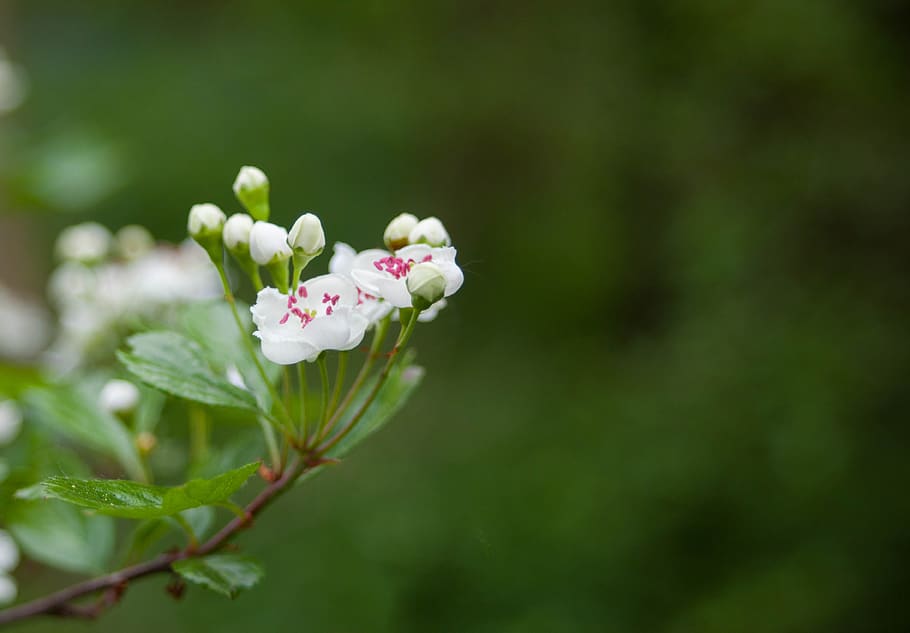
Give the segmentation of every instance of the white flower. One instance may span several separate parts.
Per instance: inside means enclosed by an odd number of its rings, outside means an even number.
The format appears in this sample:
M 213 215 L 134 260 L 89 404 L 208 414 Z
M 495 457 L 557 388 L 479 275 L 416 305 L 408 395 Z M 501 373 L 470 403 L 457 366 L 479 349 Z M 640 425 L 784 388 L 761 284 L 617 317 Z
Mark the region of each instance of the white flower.
M 19 67 L 9 61 L 3 49 L 0 49 L 0 114 L 6 113 L 15 109 L 24 101 L 27 91 L 25 74 Z
M 289 245 L 296 251 L 301 251 L 305 256 L 313 257 L 320 254 L 323 250 L 325 246 L 325 236 L 322 224 L 319 218 L 315 215 L 311 213 L 307 213 L 300 216 L 291 228 L 288 239 Z
M 120 229 L 117 233 L 115 239 L 116 249 L 119 255 L 125 259 L 130 260 L 136 259 L 150 252 L 155 247 L 155 242 L 150 232 L 145 227 L 138 225 L 128 225 Z
M 61 232 L 56 243 L 56 251 L 60 259 L 87 263 L 100 261 L 106 257 L 110 249 L 112 238 L 110 231 L 100 224 L 93 222 L 87 222 L 68 227 Z
M 334 245 L 334 252 L 329 264 L 329 272 L 342 275 L 354 282 L 351 272 L 354 267 L 369 267 L 372 261 L 386 257 L 388 253 L 380 249 L 369 249 L 359 253 L 347 244 L 339 242 Z M 386 317 L 393 309 L 392 305 L 386 301 L 365 291 L 358 286 L 357 291 L 357 301 L 356 310 L 365 316 L 371 325 Z
M 243 213 L 237 213 L 230 216 L 225 223 L 223 229 L 223 240 L 226 247 L 232 252 L 239 247 L 248 247 L 250 242 L 250 235 L 254 224 L 254 220 L 250 215 Z
M 446 277 L 438 265 L 431 261 L 426 261 L 414 265 L 408 274 L 406 280 L 406 287 L 411 296 L 413 305 L 421 310 L 427 309 L 439 300 L 443 299 L 447 284 Z
M 199 237 L 203 235 L 220 234 L 223 226 L 226 220 L 226 216 L 220 208 L 213 204 L 209 203 L 192 205 L 188 218 L 188 222 L 187 226 L 189 235 L 195 238 Z
M 233 184 L 233 191 L 238 199 L 256 220 L 266 221 L 269 217 L 269 182 L 263 171 L 256 167 L 250 166 L 242 166 Z
M 384 256 L 378 257 L 366 265 L 362 261 L 358 261 L 353 268 L 351 274 L 357 285 L 367 292 L 385 299 L 398 308 L 412 308 L 412 299 L 407 287 L 407 276 L 416 264 L 431 261 L 439 267 L 446 280 L 444 297 L 452 296 L 461 286 L 464 279 L 462 271 L 455 262 L 456 251 L 453 247 L 433 248 L 424 244 L 414 244 L 399 250 L 393 255 L 381 251 Z
M 118 379 L 112 379 L 105 384 L 99 395 L 99 404 L 102 409 L 111 413 L 127 413 L 135 409 L 139 401 L 140 394 L 136 385 L 129 381 Z
M 409 244 L 427 244 L 433 247 L 451 246 L 451 240 L 449 235 L 441 221 L 435 217 L 429 217 L 418 222 L 413 228 L 408 237 Z
M 258 329 L 255 335 L 262 341 L 262 351 L 266 358 L 275 363 L 285 365 L 306 361 L 314 361 L 321 352 L 327 350 L 350 350 L 361 343 L 369 320 L 355 309 L 357 298 L 357 289 L 351 281 L 339 274 L 328 274 L 313 278 L 299 286 L 296 292 L 290 295 L 281 294 L 275 288 L 266 288 L 259 292 L 256 303 L 251 309 L 253 320 Z
M 0 529 L 0 573 L 6 573 L 12 571 L 18 564 L 20 559 L 19 550 L 15 542 L 7 531 Z
M 4 574 L 0 574 L 0 605 L 5 605 L 13 602 L 16 598 L 18 593 L 17 586 L 14 579 Z
M 28 359 L 38 354 L 44 347 L 48 341 L 51 329 L 49 317 L 45 310 L 35 303 L 18 296 L 0 284 L 0 357 Z
M 22 423 L 22 414 L 17 404 L 12 401 L 7 400 L 5 401 L 0 401 L 0 446 L 5 445 L 13 441 L 18 434 Z
M 418 219 L 415 215 L 408 213 L 402 213 L 392 219 L 385 229 L 383 238 L 386 246 L 393 251 L 401 248 L 409 244 L 409 236 L 411 232 L 418 224 Z
M 290 258 L 292 254 L 291 249 L 287 242 L 288 234 L 284 228 L 268 222 L 256 221 L 253 226 L 250 235 L 250 253 L 253 260 L 258 264 L 264 266 Z

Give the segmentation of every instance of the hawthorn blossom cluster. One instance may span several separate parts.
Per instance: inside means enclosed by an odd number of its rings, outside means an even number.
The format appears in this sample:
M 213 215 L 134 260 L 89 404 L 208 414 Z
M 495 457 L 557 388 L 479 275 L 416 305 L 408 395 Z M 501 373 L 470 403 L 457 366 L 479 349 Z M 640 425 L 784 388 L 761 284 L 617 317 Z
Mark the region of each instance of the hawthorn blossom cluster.
M 234 192 L 249 213 L 237 213 L 227 217 L 221 209 L 211 203 L 193 205 L 188 218 L 188 233 L 207 250 L 216 266 L 220 265 L 222 248 L 226 248 L 258 289 L 257 299 L 251 310 L 264 356 L 272 362 L 284 365 L 314 361 L 326 350 L 346 351 L 359 346 L 369 328 L 385 318 L 398 318 L 401 310 L 416 311 L 418 320 L 431 321 L 445 305 L 445 299 L 458 291 L 464 281 L 449 234 L 439 219 L 432 217 L 421 220 L 412 214 L 402 213 L 391 221 L 384 232 L 385 249 L 368 249 L 359 252 L 344 242 L 335 243 L 328 273 L 301 281 L 301 275 L 308 264 L 322 253 L 327 242 L 321 220 L 312 213 L 303 213 L 289 230 L 269 221 L 268 179 L 259 168 L 243 166 L 234 184 Z M 260 267 L 270 272 L 271 286 L 262 285 Z
M 122 228 L 115 235 L 98 223 L 88 222 L 66 228 L 57 239 L 56 252 L 61 264 L 51 275 L 48 286 L 48 298 L 59 317 L 58 335 L 47 352 L 46 359 L 53 369 L 64 373 L 82 366 L 96 350 L 110 350 L 120 343 L 119 334 L 151 321 L 166 320 L 175 305 L 220 296 L 220 283 L 203 250 L 190 239 L 179 245 L 158 244 L 144 227 L 134 225 Z
M 4 605 L 14 601 L 17 595 L 17 585 L 11 574 L 19 562 L 19 551 L 11 536 L 4 530 L 0 528 L 0 605 Z M 22 423 L 22 414 L 18 406 L 14 401 L 0 401 L 0 447 L 12 442 L 18 434 Z M 0 460 L 0 483 L 6 478 L 7 468 L 6 463 Z

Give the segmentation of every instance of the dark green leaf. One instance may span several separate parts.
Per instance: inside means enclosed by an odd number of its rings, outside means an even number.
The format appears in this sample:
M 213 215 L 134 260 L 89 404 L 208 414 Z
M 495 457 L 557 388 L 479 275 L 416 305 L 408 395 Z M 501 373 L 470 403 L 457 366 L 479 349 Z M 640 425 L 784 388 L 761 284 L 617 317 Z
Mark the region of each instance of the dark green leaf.
M 127 339 L 132 352 L 118 352 L 118 357 L 130 372 L 149 385 L 176 396 L 205 404 L 257 411 L 256 399 L 251 393 L 230 384 L 224 376 L 216 373 L 212 368 L 202 347 L 191 339 L 173 332 L 160 331 L 138 334 Z
M 264 575 L 264 571 L 259 563 L 247 557 L 234 554 L 223 554 L 210 556 L 203 558 L 194 558 L 177 561 L 172 566 L 174 570 L 187 581 L 204 586 L 216 592 L 232 598 L 242 589 L 250 588 L 260 581 Z
M 5 519 L 7 526 L 23 549 L 31 558 L 61 569 L 74 572 L 94 574 L 103 571 L 114 546 L 114 522 L 108 517 L 87 514 L 74 507 L 61 504 L 25 502 L 16 502 Z
M 131 481 L 115 480 L 91 480 L 62 477 L 50 477 L 41 483 L 43 496 L 57 499 L 104 514 L 125 518 L 142 519 L 169 516 L 191 508 L 223 502 L 239 489 L 258 468 L 258 463 L 252 463 L 209 479 L 197 479 L 175 487 L 152 486 Z M 24 495 L 27 491 L 33 497 L 32 488 L 19 493 Z
M 129 432 L 119 419 L 101 409 L 90 395 L 68 385 L 33 388 L 25 392 L 23 399 L 30 414 L 35 420 L 83 446 L 116 459 L 130 476 L 140 478 L 143 472 L 140 458 Z

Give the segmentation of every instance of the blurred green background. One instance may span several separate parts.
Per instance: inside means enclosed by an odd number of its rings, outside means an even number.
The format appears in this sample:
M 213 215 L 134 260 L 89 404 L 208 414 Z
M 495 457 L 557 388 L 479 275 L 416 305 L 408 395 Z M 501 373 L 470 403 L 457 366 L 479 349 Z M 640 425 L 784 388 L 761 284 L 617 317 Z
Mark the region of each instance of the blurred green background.
M 0 41 L 29 74 L 30 94 L 20 110 L 0 119 L 2 281 L 34 296 L 52 262 L 51 242 L 64 225 L 94 218 L 112 227 L 144 223 L 160 238 L 180 240 L 190 204 L 207 200 L 238 211 L 229 187 L 240 164 L 260 165 L 271 177 L 276 220 L 289 224 L 302 209 L 320 213 L 328 236 L 363 248 L 379 244 L 386 221 L 401 210 L 444 218 L 467 274 L 464 288 L 437 322 L 415 334 L 428 379 L 396 421 L 343 465 L 294 494 L 241 539 L 244 548 L 266 562 L 267 580 L 232 603 L 196 588 L 179 604 L 165 596 L 163 577 L 141 582 L 95 631 L 705 631 L 906 631 L 910 520 L 908 430 L 910 219 L 910 12 L 898 0 L 719 2 L 714 1 L 254 3 L 232 2 L 129 2 L 14 2 L 0 3 Z M 61 576 L 32 564 L 17 574 L 26 596 L 62 583 Z M 24 631 L 87 630 L 83 624 L 48 620 L 12 627 Z

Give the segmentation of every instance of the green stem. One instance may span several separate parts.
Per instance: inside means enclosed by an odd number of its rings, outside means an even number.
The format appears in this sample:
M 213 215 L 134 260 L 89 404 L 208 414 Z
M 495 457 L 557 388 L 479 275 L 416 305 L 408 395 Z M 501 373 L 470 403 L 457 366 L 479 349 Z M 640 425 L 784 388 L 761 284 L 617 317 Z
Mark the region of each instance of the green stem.
M 305 362 L 299 362 L 297 366 L 300 403 L 301 429 L 301 435 L 300 439 L 305 448 L 308 438 L 308 426 L 309 422 L 308 407 L 308 400 L 309 396 L 306 375 L 306 369 Z
M 321 442 L 329 433 L 345 412 L 362 387 L 373 367 L 387 335 L 391 319 L 387 317 L 376 325 L 374 336 L 368 355 L 361 369 L 343 400 L 331 417 L 323 432 L 323 435 L 316 440 Z
M 268 420 L 263 416 L 257 416 L 257 419 L 262 429 L 266 444 L 272 463 L 273 470 L 279 470 L 283 461 L 281 455 L 274 431 Z
M 398 358 L 401 351 L 406 345 L 416 325 L 420 310 L 414 309 L 407 324 L 403 325 L 397 341 L 390 353 L 389 357 L 368 397 L 348 423 L 334 436 L 316 449 L 316 454 L 320 456 L 324 455 L 341 441 L 356 425 L 363 416 L 379 392 Z
M 319 367 L 322 391 L 322 399 L 321 397 L 322 408 L 319 426 L 315 437 L 320 437 L 328 419 L 329 409 L 329 381 L 325 354 L 323 351 L 316 360 Z
M 244 326 L 236 306 L 236 302 L 222 262 L 212 258 L 214 264 L 219 273 L 224 289 L 225 299 L 230 306 L 235 323 L 241 335 L 241 339 L 247 352 L 252 359 L 264 383 L 269 391 L 273 401 L 273 406 L 277 406 L 285 423 L 292 427 L 290 417 L 282 402 L 277 390 L 269 378 L 257 355 L 249 333 Z M 263 427 L 266 437 L 267 445 L 277 444 L 273 429 Z
M 209 425 L 207 415 L 203 408 L 196 406 L 191 406 L 189 411 L 190 433 L 190 453 L 192 463 L 197 466 L 203 464 L 207 457 L 208 453 Z
M 334 386 L 329 409 L 329 416 L 333 415 L 337 407 L 344 381 L 349 353 L 346 351 L 339 352 L 337 369 Z

